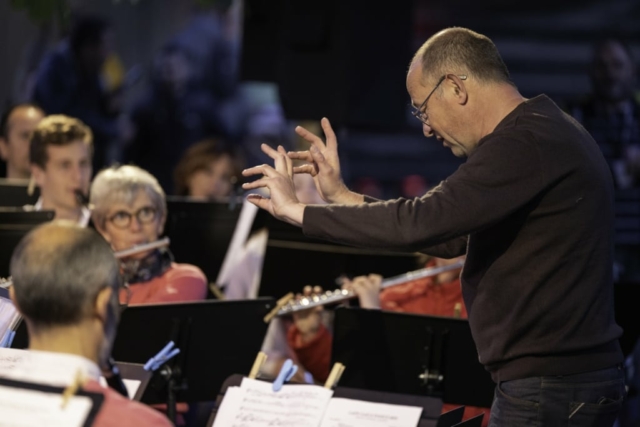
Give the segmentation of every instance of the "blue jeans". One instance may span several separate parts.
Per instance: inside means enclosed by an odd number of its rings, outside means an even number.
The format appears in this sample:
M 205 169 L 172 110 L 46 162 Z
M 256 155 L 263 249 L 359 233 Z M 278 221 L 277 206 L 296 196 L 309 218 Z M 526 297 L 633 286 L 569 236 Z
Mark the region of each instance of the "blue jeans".
M 616 420 L 626 394 L 623 367 L 614 367 L 607 369 L 572 375 L 535 377 L 501 382 L 497 385 L 491 411 L 489 427 L 553 427 L 557 426 L 570 427 L 611 427 Z

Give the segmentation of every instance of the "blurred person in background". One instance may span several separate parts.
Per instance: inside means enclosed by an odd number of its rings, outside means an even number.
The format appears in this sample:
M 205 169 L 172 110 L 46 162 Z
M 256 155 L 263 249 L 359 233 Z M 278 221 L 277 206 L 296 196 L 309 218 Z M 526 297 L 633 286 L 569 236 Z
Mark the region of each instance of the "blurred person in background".
M 176 195 L 189 197 L 194 200 L 211 201 L 232 195 L 234 187 L 238 180 L 241 168 L 239 158 L 220 141 L 212 140 L 204 140 L 188 148 L 176 167 L 174 172 L 175 188 Z
M 586 99 L 568 105 L 567 111 L 583 125 L 597 142 L 611 168 L 617 188 L 640 187 L 640 104 L 636 90 L 636 65 L 630 48 L 622 39 L 608 38 L 598 42 L 593 49 L 589 76 L 591 80 L 592 92 Z
M 45 115 L 41 108 L 34 104 L 30 103 L 21 103 L 8 108 L 3 114 L 0 120 L 0 156 L 6 163 L 6 177 L 10 179 L 28 179 L 31 175 L 29 156 L 29 146 L 31 137 L 35 128 Z
M 138 165 L 155 176 L 166 193 L 174 194 L 173 172 L 179 160 L 190 146 L 207 138 L 219 138 L 227 140 L 229 134 L 219 113 L 217 101 L 200 86 L 194 74 L 193 58 L 185 47 L 175 42 L 166 43 L 157 57 L 153 72 L 151 86 L 145 95 L 134 106 L 130 115 L 132 127 L 131 139 L 125 150 L 124 160 Z
M 38 69 L 33 95 L 33 99 L 49 114 L 63 114 L 79 118 L 90 127 L 94 135 L 95 151 L 93 161 L 93 169 L 98 170 L 107 164 L 111 147 L 121 139 L 124 131 L 118 120 L 119 106 L 112 96 L 103 77 L 103 67 L 114 52 L 114 34 L 111 24 L 104 18 L 97 16 L 82 16 L 77 18 L 73 24 L 68 37 L 61 42 L 57 48 L 46 56 Z

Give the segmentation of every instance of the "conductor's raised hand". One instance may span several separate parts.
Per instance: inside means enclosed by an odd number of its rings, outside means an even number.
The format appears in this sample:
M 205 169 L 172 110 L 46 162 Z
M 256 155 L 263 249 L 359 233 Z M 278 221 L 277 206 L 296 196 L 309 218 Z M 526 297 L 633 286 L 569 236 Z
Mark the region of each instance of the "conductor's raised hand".
M 329 203 L 358 204 L 364 201 L 362 196 L 352 192 L 347 188 L 342 179 L 338 154 L 338 145 L 336 136 L 327 118 L 322 118 L 321 125 L 326 137 L 326 143 L 318 136 L 300 126 L 295 127 L 296 133 L 311 144 L 309 151 L 289 152 L 288 156 L 292 159 L 303 160 L 307 164 L 293 168 L 294 173 L 308 173 L 313 177 L 317 189 L 321 197 Z
M 245 190 L 264 188 L 269 189 L 270 197 L 265 197 L 258 194 L 250 194 L 247 199 L 258 207 L 266 210 L 279 219 L 298 226 L 302 224 L 305 205 L 301 204 L 296 197 L 293 181 L 293 168 L 291 160 L 282 146 L 276 150 L 266 144 L 262 144 L 261 149 L 274 160 L 274 167 L 265 164 L 246 169 L 242 172 L 243 176 L 262 175 L 262 178 L 242 185 Z

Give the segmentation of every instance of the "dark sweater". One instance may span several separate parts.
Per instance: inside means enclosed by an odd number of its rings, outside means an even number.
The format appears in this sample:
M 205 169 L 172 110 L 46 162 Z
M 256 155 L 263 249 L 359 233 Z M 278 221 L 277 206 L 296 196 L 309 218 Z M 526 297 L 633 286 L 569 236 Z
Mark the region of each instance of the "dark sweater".
M 561 375 L 591 371 L 615 365 L 624 359 L 617 340 L 623 331 L 614 321 L 612 273 L 613 229 L 613 191 L 611 174 L 596 143 L 580 125 L 545 96 L 539 96 L 521 104 L 502 120 L 493 132 L 482 139 L 464 164 L 444 182 L 421 198 L 369 203 L 356 206 L 309 206 L 305 208 L 303 230 L 306 235 L 364 247 L 403 251 L 415 250 L 442 257 L 451 257 L 467 253 L 467 258 L 462 274 L 463 294 L 480 360 L 496 381 L 546 375 Z

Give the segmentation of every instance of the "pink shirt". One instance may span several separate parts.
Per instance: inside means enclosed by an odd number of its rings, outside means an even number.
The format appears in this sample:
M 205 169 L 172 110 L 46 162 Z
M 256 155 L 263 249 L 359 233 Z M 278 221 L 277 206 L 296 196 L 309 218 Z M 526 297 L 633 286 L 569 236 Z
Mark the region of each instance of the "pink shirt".
M 130 293 L 129 304 L 144 304 L 168 302 L 183 302 L 205 300 L 207 293 L 207 280 L 205 275 L 198 267 L 188 264 L 180 264 L 172 263 L 171 267 L 161 276 L 154 278 L 147 282 L 130 285 Z M 120 293 L 120 300 L 123 304 L 127 302 L 127 292 L 123 289 Z
M 104 394 L 104 401 L 91 427 L 117 427 L 172 426 L 172 425 L 165 415 L 153 409 L 138 402 L 132 401 L 127 399 L 112 389 L 103 387 L 96 380 L 91 380 L 83 386 L 84 391 L 99 393 Z

